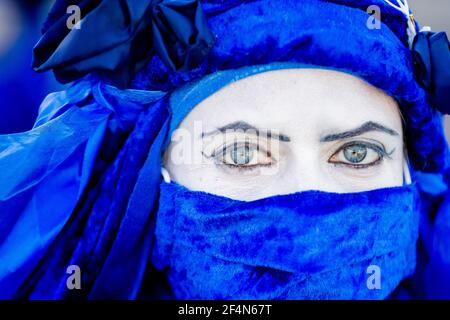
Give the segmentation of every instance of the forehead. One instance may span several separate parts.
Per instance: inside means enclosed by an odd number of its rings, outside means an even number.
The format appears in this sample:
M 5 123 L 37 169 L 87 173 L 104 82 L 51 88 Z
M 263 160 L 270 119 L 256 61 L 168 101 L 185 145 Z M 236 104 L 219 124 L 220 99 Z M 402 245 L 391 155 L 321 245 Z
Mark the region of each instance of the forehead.
M 401 119 L 396 102 L 382 91 L 352 75 L 336 71 L 317 69 L 281 69 L 253 75 L 229 84 L 201 102 L 190 112 L 181 125 L 183 127 L 189 126 L 194 121 L 201 121 L 204 128 L 209 129 L 239 120 L 249 122 L 260 127 L 279 129 L 293 129 L 300 126 L 304 129 L 317 130 L 348 128 L 348 126 L 357 126 L 366 121 L 377 121 L 393 128 L 401 128 Z

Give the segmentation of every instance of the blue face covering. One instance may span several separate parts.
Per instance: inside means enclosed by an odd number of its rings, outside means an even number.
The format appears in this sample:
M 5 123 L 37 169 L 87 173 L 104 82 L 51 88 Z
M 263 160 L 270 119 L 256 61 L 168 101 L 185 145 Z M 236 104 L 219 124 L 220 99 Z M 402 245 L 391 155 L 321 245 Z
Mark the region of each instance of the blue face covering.
M 385 299 L 404 278 L 412 274 L 415 268 L 415 250 L 418 233 L 418 216 L 415 199 L 416 191 L 414 185 L 374 190 L 365 192 L 341 194 L 316 191 L 308 191 L 292 194 L 275 196 L 251 202 L 238 201 L 202 192 L 195 192 L 174 183 L 162 183 L 152 263 L 159 269 L 165 271 L 173 293 L 181 299 Z

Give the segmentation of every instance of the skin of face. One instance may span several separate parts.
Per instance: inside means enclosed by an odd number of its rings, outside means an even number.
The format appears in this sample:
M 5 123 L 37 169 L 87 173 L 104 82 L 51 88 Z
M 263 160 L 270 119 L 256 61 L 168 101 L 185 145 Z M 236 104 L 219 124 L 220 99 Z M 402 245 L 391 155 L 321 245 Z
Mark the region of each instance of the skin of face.
M 313 190 L 341 193 L 356 192 L 403 185 L 406 172 L 401 115 L 397 103 L 388 95 L 357 77 L 341 72 L 317 69 L 282 69 L 257 74 L 231 83 L 199 103 L 185 118 L 173 135 L 164 156 L 164 166 L 172 180 L 192 190 L 206 192 L 238 200 L 250 201 L 277 195 Z

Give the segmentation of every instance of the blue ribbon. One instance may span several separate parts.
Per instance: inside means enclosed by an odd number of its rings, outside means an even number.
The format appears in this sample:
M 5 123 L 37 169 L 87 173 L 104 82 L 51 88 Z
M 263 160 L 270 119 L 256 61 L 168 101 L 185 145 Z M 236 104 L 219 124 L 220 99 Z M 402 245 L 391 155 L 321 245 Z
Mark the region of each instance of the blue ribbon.
M 143 67 L 155 52 L 171 70 L 188 70 L 197 66 L 212 47 L 214 38 L 208 27 L 205 15 L 198 0 L 188 0 L 166 1 L 162 0 L 145 1 L 139 0 L 79 1 L 80 10 L 84 16 L 81 21 L 80 29 L 74 28 L 70 30 L 66 24 L 71 15 L 65 13 L 67 1 L 59 0 L 49 16 L 44 29 L 45 33 L 34 49 L 34 57 L 33 66 L 36 71 L 45 71 L 53 69 L 58 80 L 63 83 L 70 82 L 94 71 L 104 73 L 118 85 L 125 86 L 139 69 Z

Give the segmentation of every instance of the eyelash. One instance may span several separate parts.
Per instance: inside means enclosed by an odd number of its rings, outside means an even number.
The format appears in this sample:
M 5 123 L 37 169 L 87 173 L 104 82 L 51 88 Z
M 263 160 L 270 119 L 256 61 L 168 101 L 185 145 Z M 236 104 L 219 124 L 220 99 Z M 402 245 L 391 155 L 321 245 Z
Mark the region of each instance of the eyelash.
M 395 150 L 395 147 L 391 152 L 387 152 L 384 146 L 369 142 L 365 141 L 354 141 L 347 143 L 342 146 L 329 158 L 328 162 L 333 164 L 336 166 L 345 166 L 350 167 L 354 169 L 363 169 L 371 167 L 380 164 L 382 160 L 386 157 L 390 159 L 392 154 Z M 352 146 L 363 146 L 367 148 L 371 149 L 376 152 L 380 156 L 377 160 L 371 163 L 365 164 L 355 164 L 340 162 L 334 162 L 329 160 L 338 154 L 345 149 Z

